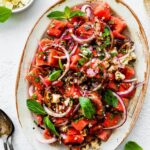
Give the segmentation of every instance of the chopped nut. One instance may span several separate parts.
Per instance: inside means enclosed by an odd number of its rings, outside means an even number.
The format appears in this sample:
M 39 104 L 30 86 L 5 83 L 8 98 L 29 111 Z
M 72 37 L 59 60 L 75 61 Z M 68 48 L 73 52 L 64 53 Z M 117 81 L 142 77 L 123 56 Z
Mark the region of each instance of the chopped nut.
M 61 129 L 60 130 L 63 132 L 67 132 L 68 128 L 67 126 L 63 126 L 59 128 Z
M 134 52 L 131 52 L 127 54 L 126 57 L 125 56 L 122 60 L 121 58 L 120 61 L 123 65 L 127 65 L 131 60 L 135 60 L 136 58 L 136 56 Z
M 55 103 L 59 103 L 60 101 L 60 99 L 61 95 L 59 94 L 52 94 L 52 101 L 50 102 Z

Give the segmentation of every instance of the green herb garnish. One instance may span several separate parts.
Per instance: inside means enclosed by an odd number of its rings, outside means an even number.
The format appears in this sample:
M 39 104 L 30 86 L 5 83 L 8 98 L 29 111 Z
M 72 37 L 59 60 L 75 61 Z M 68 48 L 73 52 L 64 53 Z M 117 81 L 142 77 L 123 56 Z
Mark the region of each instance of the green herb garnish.
M 102 34 L 103 37 L 106 37 L 110 35 L 110 31 L 108 27 L 106 27 L 105 26 L 104 31 Z
M 80 58 L 82 59 L 78 60 L 78 63 L 82 66 L 87 60 L 84 58 Z
M 37 83 L 41 80 L 40 79 L 39 77 L 35 77 L 34 81 Z
M 114 96 L 111 90 L 106 90 L 103 98 L 104 98 L 105 102 L 109 105 L 114 106 L 112 107 L 117 107 L 118 103 L 118 99 Z
M 105 26 L 104 31 L 102 34 L 102 44 L 100 46 L 101 51 L 102 50 L 106 48 L 108 47 L 106 46 L 109 46 L 111 41 L 110 36 L 110 30 L 107 26 L 106 28 Z
M 83 55 L 89 57 L 91 57 L 92 53 L 90 49 L 86 47 L 82 46 L 81 45 L 81 50 Z
M 54 125 L 51 121 L 47 115 L 45 118 L 44 116 L 44 122 L 45 126 L 49 128 L 51 131 L 51 132 L 57 136 L 59 136 L 59 134 L 56 130 L 56 129 Z
M 130 142 L 127 142 L 124 148 L 124 150 L 143 150 L 143 148 L 137 144 L 137 143 L 133 141 L 128 141 Z
M 54 71 L 50 74 L 49 79 L 50 81 L 54 81 L 58 79 L 61 74 L 62 71 L 60 70 L 56 70 L 58 71 Z
M 114 57 L 118 55 L 118 53 L 116 52 L 112 52 L 110 53 L 111 57 Z
M 3 6 L 0 6 L 0 22 L 2 23 L 6 21 L 7 19 L 8 21 L 8 19 L 11 15 L 12 14 L 12 10 Z
M 46 115 L 46 113 L 42 106 L 37 102 L 35 100 L 29 99 L 27 101 L 27 106 L 29 110 L 36 114 L 41 115 Z
M 105 53 L 101 53 L 99 57 L 100 60 L 103 60 L 105 57 Z
M 36 100 L 37 99 L 37 95 L 35 93 L 32 95 L 32 99 Z
M 60 61 L 58 61 L 60 69 L 63 70 L 63 65 L 61 59 L 58 60 Z
M 83 113 L 84 116 L 89 119 L 92 119 L 96 112 L 96 110 L 90 99 L 86 97 L 79 97 L 79 100 Z
M 76 16 L 84 16 L 85 14 L 85 13 L 79 10 L 73 10 L 75 11 L 71 10 L 70 6 L 69 8 L 67 5 L 64 10 L 65 11 L 54 11 L 50 13 L 49 13 L 47 17 L 57 19 L 59 20 L 64 19 L 68 19 L 72 18 Z

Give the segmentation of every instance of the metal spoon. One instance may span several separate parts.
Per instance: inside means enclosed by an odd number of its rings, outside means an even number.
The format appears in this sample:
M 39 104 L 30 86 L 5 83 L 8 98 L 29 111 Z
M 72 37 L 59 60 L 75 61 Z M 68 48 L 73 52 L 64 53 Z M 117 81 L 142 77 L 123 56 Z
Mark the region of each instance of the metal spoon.
M 8 150 L 7 143 L 8 145 L 10 150 L 14 150 L 12 143 L 12 135 L 14 131 L 14 127 L 13 123 L 9 117 L 7 116 L 5 112 L 0 109 L 0 136 L 3 140 L 4 148 L 6 150 Z

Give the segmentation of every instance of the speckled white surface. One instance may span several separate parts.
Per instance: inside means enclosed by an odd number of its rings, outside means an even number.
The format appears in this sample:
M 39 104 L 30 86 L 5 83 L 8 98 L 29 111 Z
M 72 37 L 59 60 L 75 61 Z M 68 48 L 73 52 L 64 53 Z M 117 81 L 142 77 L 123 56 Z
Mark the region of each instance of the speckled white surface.
M 50 5 L 57 0 L 36 0 L 32 7 L 22 13 L 13 15 L 11 19 L 5 23 L 0 25 L 0 108 L 4 110 L 12 119 L 14 123 L 16 128 L 14 136 L 14 149 L 17 150 L 34 150 L 29 144 L 22 132 L 21 128 L 17 119 L 15 103 L 15 82 L 19 63 L 23 48 L 26 40 L 32 28 L 36 21 L 41 15 Z M 134 128 L 128 137 L 125 141 L 117 150 L 122 150 L 125 143 L 129 140 L 133 140 L 137 142 L 142 146 L 144 150 L 150 150 L 150 84 L 146 95 L 144 104 L 138 120 Z M 143 0 L 124 0 L 131 6 L 139 17 L 143 25 L 147 35 L 149 38 L 149 44 L 150 42 L 150 16 L 148 21 L 148 18 L 145 11 Z M 3 149 L 2 141 L 0 139 L 0 150 L 4 150 Z

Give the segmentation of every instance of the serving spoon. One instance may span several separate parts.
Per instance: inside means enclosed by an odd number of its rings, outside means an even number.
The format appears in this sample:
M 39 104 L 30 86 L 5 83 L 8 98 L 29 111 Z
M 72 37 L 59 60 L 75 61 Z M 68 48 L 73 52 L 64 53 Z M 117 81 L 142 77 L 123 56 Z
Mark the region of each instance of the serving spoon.
M 12 121 L 3 110 L 0 109 L 0 136 L 3 140 L 4 148 L 6 150 L 8 150 L 7 143 L 8 145 L 10 150 L 14 150 L 12 143 L 12 137 L 14 130 L 14 126 Z

